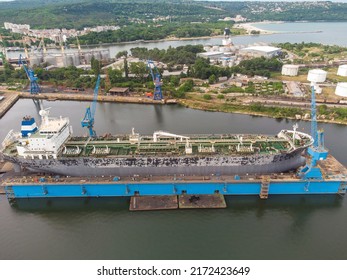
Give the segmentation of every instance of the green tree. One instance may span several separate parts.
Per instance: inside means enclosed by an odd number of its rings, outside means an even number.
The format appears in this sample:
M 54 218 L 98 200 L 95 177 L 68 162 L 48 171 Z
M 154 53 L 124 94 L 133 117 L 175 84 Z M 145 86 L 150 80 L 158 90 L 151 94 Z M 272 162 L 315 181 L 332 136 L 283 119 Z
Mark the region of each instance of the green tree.
M 126 57 L 128 56 L 128 52 L 126 51 L 121 51 L 117 53 L 116 56 L 117 59 L 123 57 L 123 56 Z
M 96 57 L 92 56 L 91 61 L 91 68 L 93 71 L 95 75 L 99 75 L 101 68 L 101 62 L 98 60 L 94 58 Z
M 216 83 L 217 79 L 215 75 L 213 74 L 209 77 L 208 82 L 209 80 L 209 84 L 213 84 Z
M 144 80 L 144 78 L 147 74 L 146 64 L 142 62 L 134 62 L 130 64 L 130 73 L 134 74 L 136 78 L 140 80 Z

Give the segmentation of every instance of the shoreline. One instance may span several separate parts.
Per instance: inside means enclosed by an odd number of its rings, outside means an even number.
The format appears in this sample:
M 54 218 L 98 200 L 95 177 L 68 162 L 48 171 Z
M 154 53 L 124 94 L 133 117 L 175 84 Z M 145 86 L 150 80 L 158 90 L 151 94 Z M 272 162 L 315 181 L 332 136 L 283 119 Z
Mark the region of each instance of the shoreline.
M 300 120 L 293 117 L 287 116 L 279 117 L 271 114 L 258 112 L 253 111 L 248 108 L 244 108 L 244 110 L 229 110 L 226 108 L 222 108 L 221 104 L 187 99 L 169 99 L 163 102 L 142 97 L 136 97 L 132 98 L 117 96 L 98 96 L 98 102 L 123 103 L 128 103 L 150 105 L 158 104 L 165 105 L 177 104 L 184 107 L 197 110 L 206 111 L 241 114 L 245 115 L 266 117 L 276 119 L 283 119 Z M 12 93 L 16 98 L 15 104 L 21 98 L 28 99 L 45 99 L 48 101 L 93 101 L 93 95 L 88 96 L 77 94 L 41 94 L 37 96 L 33 96 L 29 93 L 17 92 Z M 334 124 L 347 125 L 347 121 L 333 120 L 321 119 L 316 120 L 321 123 L 329 123 Z M 310 121 L 310 119 L 299 119 L 305 121 Z M 278 106 L 273 107 L 280 108 L 284 107 Z M 230 106 L 234 105 L 237 106 L 237 104 L 230 104 Z M 11 108 L 14 105 L 14 104 L 11 104 Z
M 183 99 L 178 99 L 177 102 L 180 105 L 191 109 L 203 111 L 215 112 L 238 114 L 253 116 L 260 117 L 265 117 L 275 119 L 289 120 L 304 121 L 309 122 L 312 120 L 308 119 L 297 119 L 294 117 L 277 117 L 270 114 L 256 112 L 250 111 L 237 111 L 239 110 L 232 111 L 224 110 L 221 108 L 215 108 L 212 106 L 217 104 L 205 103 L 208 106 L 204 107 L 200 106 L 195 102 L 191 100 Z M 334 120 L 326 120 L 318 119 L 317 122 L 319 123 L 338 124 L 347 126 L 347 120 L 346 122 Z M 213 107 L 208 107 L 210 105 Z
M 280 33 L 280 32 L 268 30 L 254 26 L 256 24 L 269 24 L 284 23 L 284 21 L 268 21 L 264 22 L 253 22 L 239 23 L 234 25 L 235 28 L 238 28 L 245 29 L 248 35 L 251 35 L 251 31 L 256 31 L 263 35 L 267 34 L 271 34 Z

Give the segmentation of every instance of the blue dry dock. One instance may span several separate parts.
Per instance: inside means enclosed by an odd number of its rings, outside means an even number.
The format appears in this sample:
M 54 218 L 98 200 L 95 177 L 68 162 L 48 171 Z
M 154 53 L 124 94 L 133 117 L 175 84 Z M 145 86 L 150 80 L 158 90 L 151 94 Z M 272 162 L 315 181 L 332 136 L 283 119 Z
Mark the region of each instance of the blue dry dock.
M 217 175 L 200 177 L 201 176 L 180 176 L 166 177 L 136 176 L 124 178 L 114 177 L 93 177 L 89 178 L 67 177 L 40 177 L 36 176 L 16 177 L 11 177 L 4 182 L 6 194 L 10 201 L 26 198 L 49 198 L 106 197 L 147 197 L 148 201 L 140 201 L 145 204 L 144 209 L 133 205 L 136 210 L 167 209 L 177 208 L 172 205 L 172 200 L 168 199 L 170 205 L 166 207 L 166 203 L 159 204 L 152 199 L 157 195 L 161 200 L 163 196 L 178 196 L 178 202 L 186 197 L 199 197 L 192 202 L 196 208 L 201 208 L 199 203 L 200 197 L 205 199 L 205 195 L 258 195 L 262 199 L 266 199 L 270 195 L 307 194 L 345 194 L 347 187 L 347 169 L 330 154 L 325 160 L 317 161 L 315 174 L 306 174 L 294 173 L 272 174 L 257 176 L 221 176 Z M 203 208 L 221 208 L 222 202 L 215 204 L 207 202 Z M 156 205 L 151 208 L 150 205 Z

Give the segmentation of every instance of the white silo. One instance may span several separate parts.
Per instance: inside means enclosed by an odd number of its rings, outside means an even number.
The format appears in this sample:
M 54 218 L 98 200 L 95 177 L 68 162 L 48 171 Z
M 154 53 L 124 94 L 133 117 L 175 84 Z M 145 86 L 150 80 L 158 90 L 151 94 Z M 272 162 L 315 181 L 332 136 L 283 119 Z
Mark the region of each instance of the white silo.
M 73 65 L 76 66 L 77 66 L 81 64 L 80 60 L 80 56 L 79 53 L 74 53 L 73 56 Z
M 335 92 L 336 95 L 344 97 L 347 97 L 347 82 L 341 82 L 337 84 Z
M 299 67 L 298 65 L 294 65 L 286 64 L 282 66 L 282 75 L 289 76 L 297 76 L 298 74 Z
M 74 55 L 72 54 L 66 54 L 65 57 L 65 67 L 72 66 L 74 65 Z
M 93 51 L 93 55 L 95 59 L 100 60 L 101 60 L 101 55 L 100 51 Z
M 309 70 L 307 80 L 314 83 L 320 83 L 325 81 L 327 76 L 327 72 L 323 70 L 319 69 L 311 69 L 313 70 Z
M 92 56 L 91 52 L 86 52 L 85 51 L 84 56 L 85 61 L 88 65 L 91 61 Z
M 41 54 L 33 54 L 29 56 L 30 60 L 30 65 L 33 66 L 35 65 L 38 66 L 43 62 L 43 59 Z
M 340 65 L 337 72 L 337 75 L 347 77 L 347 65 Z
M 52 55 L 46 55 L 44 59 L 44 61 L 50 65 L 56 65 L 56 58 Z
M 58 67 L 65 67 L 65 57 L 62 55 L 54 55 L 55 57 L 55 65 Z

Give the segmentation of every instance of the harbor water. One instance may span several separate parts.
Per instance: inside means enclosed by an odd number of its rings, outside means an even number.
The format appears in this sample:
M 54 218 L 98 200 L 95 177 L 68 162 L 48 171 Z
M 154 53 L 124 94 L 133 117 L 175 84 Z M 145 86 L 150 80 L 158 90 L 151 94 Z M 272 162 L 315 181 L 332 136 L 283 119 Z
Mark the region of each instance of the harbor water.
M 336 195 L 318 195 L 314 196 L 270 196 L 268 200 L 261 200 L 256 196 L 227 197 L 227 209 L 129 212 L 129 200 L 125 198 L 21 200 L 15 206 L 11 207 L 4 196 L 0 196 L 0 231 L 1 241 L 0 259 L 346 259 L 347 233 L 347 200 Z M 244 115 L 199 111 L 177 106 L 99 103 L 96 110 L 95 131 L 100 135 L 107 133 L 130 133 L 133 126 L 138 133 L 149 134 L 156 130 L 164 130 L 179 134 L 192 133 L 252 133 L 275 134 L 284 128 L 291 129 L 295 122 L 291 121 Z M 69 117 L 75 135 L 87 134 L 87 130 L 81 127 L 80 122 L 89 103 L 60 101 L 50 102 L 44 101 L 44 108 L 50 107 L 51 115 L 57 116 L 61 115 Z M 19 130 L 22 115 L 32 115 L 39 121 L 38 109 L 31 100 L 20 100 L 0 121 L 0 140 L 2 141 L 10 129 Z M 347 151 L 346 146 L 347 126 L 332 124 L 319 124 L 326 134 L 326 145 L 331 153 L 343 164 L 347 165 Z M 299 130 L 309 132 L 310 122 L 299 122 Z

